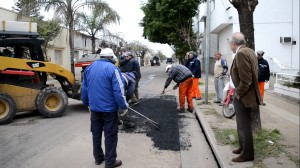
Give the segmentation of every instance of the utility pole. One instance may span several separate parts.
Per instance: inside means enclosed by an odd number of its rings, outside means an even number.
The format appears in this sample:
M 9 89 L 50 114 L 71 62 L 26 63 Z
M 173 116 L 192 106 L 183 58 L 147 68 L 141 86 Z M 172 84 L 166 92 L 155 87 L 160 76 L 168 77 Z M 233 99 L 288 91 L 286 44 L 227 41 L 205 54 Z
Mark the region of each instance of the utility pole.
M 207 0 L 207 10 L 206 23 L 205 34 L 206 32 L 206 37 L 205 42 L 206 40 L 205 51 L 205 102 L 207 105 L 208 101 L 208 82 L 209 70 L 209 66 L 210 50 L 210 19 L 211 21 L 210 14 L 211 14 L 210 9 L 210 0 Z

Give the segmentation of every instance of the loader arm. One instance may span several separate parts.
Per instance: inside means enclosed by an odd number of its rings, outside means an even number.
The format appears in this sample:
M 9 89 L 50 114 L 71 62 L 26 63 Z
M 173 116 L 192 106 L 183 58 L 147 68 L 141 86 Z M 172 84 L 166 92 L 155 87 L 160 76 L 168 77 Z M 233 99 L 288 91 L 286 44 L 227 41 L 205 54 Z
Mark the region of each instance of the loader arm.
M 59 65 L 49 62 L 38 61 L 32 60 L 22 59 L 7 57 L 0 56 L 0 73 L 4 73 L 2 74 L 8 73 L 13 74 L 23 73 L 23 75 L 29 74 L 33 72 L 44 72 L 48 74 L 46 75 L 50 75 L 57 80 L 58 80 L 61 85 L 62 89 L 67 93 L 68 97 L 76 99 L 80 99 L 80 83 L 76 83 L 74 75 L 68 70 L 64 68 Z

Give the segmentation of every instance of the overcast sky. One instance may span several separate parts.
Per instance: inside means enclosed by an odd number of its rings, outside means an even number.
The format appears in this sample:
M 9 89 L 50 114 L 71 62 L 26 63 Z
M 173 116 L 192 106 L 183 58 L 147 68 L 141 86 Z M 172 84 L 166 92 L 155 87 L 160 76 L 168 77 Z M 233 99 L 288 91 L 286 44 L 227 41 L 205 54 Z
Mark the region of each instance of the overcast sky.
M 147 0 L 106 0 L 106 1 L 111 7 L 112 8 L 117 11 L 121 18 L 120 24 L 114 24 L 109 27 L 109 28 L 111 32 L 120 34 L 125 40 L 129 42 L 134 41 L 139 41 L 143 44 L 147 45 L 150 48 L 154 50 L 159 50 L 163 52 L 167 57 L 172 57 L 170 56 L 174 53 L 173 52 L 169 45 L 156 43 L 152 43 L 142 37 L 143 32 L 143 28 L 139 26 L 139 24 L 142 19 L 144 15 L 144 14 L 140 8 L 142 2 L 147 2 Z M 11 9 L 14 4 L 14 0 L 1 0 L 0 6 L 9 9 Z M 46 18 L 51 18 L 53 14 L 49 13 L 42 12 L 43 16 L 44 14 Z

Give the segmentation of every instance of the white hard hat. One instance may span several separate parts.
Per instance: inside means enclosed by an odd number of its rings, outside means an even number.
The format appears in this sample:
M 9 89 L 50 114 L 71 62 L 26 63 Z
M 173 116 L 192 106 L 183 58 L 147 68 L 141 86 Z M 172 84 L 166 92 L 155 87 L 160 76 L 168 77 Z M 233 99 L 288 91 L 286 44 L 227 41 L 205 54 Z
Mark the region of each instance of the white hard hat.
M 167 65 L 165 70 L 166 74 L 172 66 L 173 65 Z
M 105 48 L 101 50 L 100 56 L 103 57 L 108 57 L 113 56 L 111 57 L 116 57 L 112 49 L 110 48 Z

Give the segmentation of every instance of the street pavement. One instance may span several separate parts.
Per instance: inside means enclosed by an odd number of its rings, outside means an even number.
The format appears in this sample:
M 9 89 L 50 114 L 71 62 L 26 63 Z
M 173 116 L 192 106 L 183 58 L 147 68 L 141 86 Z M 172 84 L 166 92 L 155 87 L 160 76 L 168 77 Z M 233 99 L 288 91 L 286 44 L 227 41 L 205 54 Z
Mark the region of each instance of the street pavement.
M 66 112 L 62 117 L 54 118 L 46 118 L 40 114 L 35 112 L 28 112 L 17 114 L 10 124 L 0 126 L 0 168 L 51 168 L 55 167 L 62 168 L 83 168 L 104 167 L 104 163 L 96 167 L 92 154 L 92 136 L 90 132 L 90 122 L 88 110 L 80 101 L 69 99 L 69 105 Z M 121 130 L 118 136 L 119 138 L 117 151 L 118 155 L 117 159 L 121 159 L 123 162 L 122 168 L 197 168 L 201 167 L 210 168 L 214 168 L 218 167 L 211 151 L 196 118 L 194 114 L 190 113 L 178 114 L 179 136 L 180 146 L 180 150 L 161 150 L 155 147 L 153 139 L 145 133 L 127 133 Z M 145 98 L 160 94 L 162 91 L 167 75 L 164 71 L 165 65 L 158 67 L 142 67 L 143 77 L 140 82 L 140 92 L 141 98 Z M 49 83 L 59 86 L 56 81 L 50 79 Z M 177 92 L 172 90 L 168 94 L 173 97 Z M 168 88 L 172 89 L 174 82 Z M 154 109 L 153 107 L 153 112 L 161 112 Z M 174 108 L 174 113 L 177 113 L 176 108 Z M 170 139 L 175 138 L 170 135 Z M 161 133 L 164 133 L 162 128 Z
M 274 93 L 273 90 L 266 90 L 265 95 L 265 100 L 266 106 L 260 106 L 260 112 L 262 128 L 273 130 L 274 129 L 278 129 L 283 137 L 284 138 L 278 142 L 285 147 L 285 150 L 289 153 L 280 153 L 278 157 L 270 157 L 264 160 L 263 163 L 267 168 L 279 168 L 283 167 L 292 168 L 297 168 L 296 164 L 288 158 L 288 154 L 299 160 L 299 100 L 288 98 Z M 210 104 L 202 104 L 203 100 L 194 100 L 196 113 L 205 132 L 218 161 L 221 167 L 228 168 L 240 168 L 253 166 L 253 162 L 235 163 L 230 160 L 238 155 L 232 154 L 233 147 L 229 145 L 223 145 L 218 143 L 214 134 L 213 129 L 218 128 L 231 128 L 236 129 L 236 124 L 235 117 L 232 119 L 226 119 L 222 113 L 222 107 L 217 104 L 213 103 L 213 99 L 209 100 Z M 208 93 L 214 93 L 213 77 L 209 75 Z M 200 89 L 202 92 L 202 98 L 204 98 L 205 85 L 200 85 Z M 209 113 L 209 109 L 213 109 L 216 113 Z M 205 76 L 201 79 L 204 84 Z

